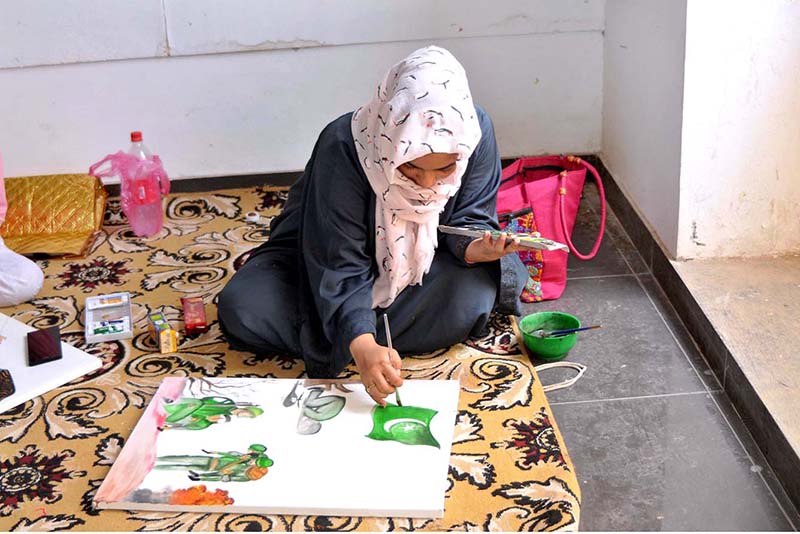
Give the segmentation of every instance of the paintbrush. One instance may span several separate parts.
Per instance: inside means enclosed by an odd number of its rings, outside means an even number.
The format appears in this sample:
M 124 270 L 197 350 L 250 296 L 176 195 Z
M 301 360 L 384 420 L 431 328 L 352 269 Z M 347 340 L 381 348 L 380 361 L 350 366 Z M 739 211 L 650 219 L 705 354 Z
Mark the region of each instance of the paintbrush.
M 390 330 L 388 318 L 388 314 L 384 314 L 383 318 L 384 318 L 385 331 L 387 344 L 389 349 L 393 350 Z M 395 389 L 395 398 L 397 406 L 403 406 L 399 394 L 399 387 Z
M 534 331 L 531 334 L 538 337 L 557 337 L 566 335 L 577 332 L 601 328 L 603 325 L 594 325 L 592 326 L 575 328 L 558 330 L 548 331 L 542 329 Z

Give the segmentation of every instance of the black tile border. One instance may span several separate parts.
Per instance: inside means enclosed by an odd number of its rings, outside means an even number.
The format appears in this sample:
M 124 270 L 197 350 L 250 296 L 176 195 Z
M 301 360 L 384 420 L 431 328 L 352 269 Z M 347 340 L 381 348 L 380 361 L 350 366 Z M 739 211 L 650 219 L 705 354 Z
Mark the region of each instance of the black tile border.
M 755 465 L 764 468 L 761 472 L 762 477 L 783 509 L 790 523 L 795 530 L 800 526 L 800 515 L 787 495 L 785 487 L 779 482 L 773 470 L 766 460 L 761 450 L 756 444 L 752 434 L 732 405 L 729 397 L 723 392 L 714 392 L 710 394 L 727 421 L 739 438 L 745 450 Z
M 776 475 L 782 484 L 787 495 L 793 502 L 796 508 L 800 510 L 800 476 L 800 457 L 793 451 L 792 447 L 738 365 L 729 365 L 726 371 L 726 385 L 725 390 L 735 408 Z
M 722 384 L 717 378 L 717 374 L 711 370 L 696 343 L 695 339 L 685 326 L 678 311 L 674 307 L 662 287 L 651 273 L 639 275 L 639 281 L 661 315 L 666 325 L 672 333 L 679 345 L 686 354 L 692 364 L 698 372 L 701 379 L 706 386 L 709 392 L 716 393 L 723 391 Z
M 615 213 L 649 268 L 698 346 L 731 402 L 796 508 L 800 509 L 800 459 L 757 394 L 704 312 L 685 284 L 656 240 L 652 235 L 599 157 L 595 155 L 581 156 L 595 167 L 603 180 L 608 205 Z
M 704 356 L 707 362 L 721 384 L 725 387 L 725 372 L 728 362 L 732 360 L 730 353 L 717 332 L 668 259 L 660 249 L 655 254 L 652 270 L 653 276 L 662 288 Z
M 277 186 L 291 186 L 303 172 L 296 172 L 240 175 L 200 178 L 178 179 L 170 181 L 170 193 L 183 193 L 206 192 L 227 189 L 253 187 L 266 185 Z M 120 184 L 106 184 L 105 188 L 109 196 L 120 196 Z
M 652 269 L 653 254 L 655 249 L 659 248 L 647 227 L 641 219 L 599 157 L 593 155 L 581 156 L 596 168 L 603 182 L 608 205 L 612 208 L 648 267 Z

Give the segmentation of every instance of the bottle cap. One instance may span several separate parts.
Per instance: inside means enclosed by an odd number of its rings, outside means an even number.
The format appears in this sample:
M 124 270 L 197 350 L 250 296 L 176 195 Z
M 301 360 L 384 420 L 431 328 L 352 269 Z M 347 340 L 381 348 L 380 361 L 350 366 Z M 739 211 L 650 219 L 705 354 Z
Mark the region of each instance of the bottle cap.
M 260 216 L 258 213 L 254 212 L 248 212 L 245 217 L 247 221 L 256 223 L 260 221 Z
M 138 131 L 134 131 L 130 133 L 131 142 L 141 142 L 142 140 L 142 132 Z

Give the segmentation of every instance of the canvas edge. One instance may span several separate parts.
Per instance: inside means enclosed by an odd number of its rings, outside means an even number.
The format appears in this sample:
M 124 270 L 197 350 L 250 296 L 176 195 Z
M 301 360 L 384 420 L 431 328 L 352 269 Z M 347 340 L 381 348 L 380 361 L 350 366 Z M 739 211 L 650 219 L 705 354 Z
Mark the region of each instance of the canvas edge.
M 343 518 L 358 517 L 382 519 L 391 518 L 438 519 L 444 518 L 444 509 L 434 511 L 426 510 L 371 510 L 369 514 L 361 513 L 356 509 L 345 514 L 340 510 L 325 508 L 299 508 L 294 511 L 287 508 L 273 508 L 268 506 L 262 507 L 226 505 L 204 506 L 157 504 L 120 502 L 104 502 L 96 504 L 98 509 L 129 511 L 166 512 L 214 513 L 237 514 L 272 515 L 315 516 L 339 517 Z
M 148 418 L 154 415 L 158 407 L 157 400 L 167 396 L 166 392 L 169 387 L 168 382 L 180 383 L 179 391 L 182 391 L 188 378 L 174 376 L 164 378 L 148 404 L 139 420 L 126 440 L 122 449 L 109 470 L 105 476 L 92 501 L 92 506 L 97 508 L 104 503 L 116 502 L 116 498 L 114 501 L 99 500 L 104 498 L 104 493 L 110 491 L 108 488 L 114 482 L 109 482 L 122 468 L 123 461 L 136 457 L 137 451 L 129 445 L 133 437 L 146 426 Z M 122 473 L 119 477 L 124 477 L 124 473 Z

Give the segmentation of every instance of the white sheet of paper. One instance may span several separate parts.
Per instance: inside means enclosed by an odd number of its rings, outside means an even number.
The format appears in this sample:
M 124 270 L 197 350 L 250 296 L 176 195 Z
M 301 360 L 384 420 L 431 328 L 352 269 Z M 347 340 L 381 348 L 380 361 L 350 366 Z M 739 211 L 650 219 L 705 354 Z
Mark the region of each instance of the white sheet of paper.
M 200 430 L 172 429 L 158 431 L 156 427 L 164 425 L 163 412 L 159 417 L 151 403 L 102 485 L 117 489 L 117 498 L 107 499 L 108 488 L 99 488 L 98 508 L 274 514 L 414 517 L 439 517 L 443 515 L 449 460 L 460 389 L 458 381 L 432 380 L 407 380 L 402 388 L 403 406 L 429 408 L 437 411 L 430 422 L 430 432 L 440 446 L 406 444 L 394 440 L 382 441 L 367 437 L 373 429 L 372 411 L 376 406 L 359 383 L 347 383 L 348 393 L 333 387 L 322 391 L 322 396 L 340 396 L 346 398 L 343 410 L 331 419 L 322 421 L 318 432 L 311 435 L 299 434 L 297 430 L 303 400 L 286 407 L 283 402 L 298 380 L 289 379 L 205 378 L 202 382 L 188 383 L 180 395 L 172 392 L 171 397 L 224 397 L 264 408 L 264 413 L 256 418 L 235 417 Z M 124 485 L 133 476 L 127 466 L 165 463 L 164 457 L 184 456 L 203 457 L 207 451 L 246 452 L 250 444 L 263 444 L 274 463 L 261 479 L 246 481 L 191 481 L 188 468 L 174 470 L 144 469 L 143 479 L 133 491 Z M 203 483 L 210 491 L 225 490 L 235 503 L 228 505 L 175 505 L 164 501 L 175 489 L 185 489 Z M 137 502 L 136 491 L 162 496 L 162 502 Z M 166 388 L 163 384 L 153 402 L 162 402 L 160 396 Z M 403 424 L 411 419 L 397 419 L 394 424 Z M 305 396 L 312 386 L 306 385 Z
M 0 312 L 0 335 L 4 338 L 0 343 L 0 367 L 10 371 L 16 390 L 14 394 L 0 401 L 0 414 L 5 412 L 29 400 L 67 383 L 101 367 L 103 363 L 100 359 L 63 342 L 61 359 L 31 367 L 27 365 L 27 333 L 37 330 Z

